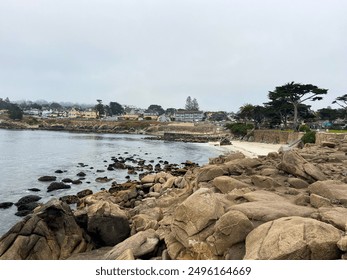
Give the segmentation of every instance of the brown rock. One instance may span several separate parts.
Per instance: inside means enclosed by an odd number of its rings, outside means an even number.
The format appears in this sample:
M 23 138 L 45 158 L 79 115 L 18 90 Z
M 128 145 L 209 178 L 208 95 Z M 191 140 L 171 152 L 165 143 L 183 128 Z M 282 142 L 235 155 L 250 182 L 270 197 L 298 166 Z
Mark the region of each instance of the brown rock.
M 220 177 L 216 177 L 213 181 L 213 185 L 223 193 L 228 193 L 234 189 L 240 189 L 249 187 L 249 185 L 238 180 L 230 177 L 228 176 L 218 176 Z
M 246 254 L 244 259 L 249 260 L 308 260 L 313 259 L 317 260 L 330 259 L 337 259 L 341 258 L 341 254 L 337 246 L 337 242 L 341 239 L 342 232 L 331 225 L 310 218 L 294 217 L 287 217 L 266 223 L 253 230 L 246 238 Z
M 343 183 L 339 181 L 329 180 L 325 181 L 319 181 L 312 184 L 308 188 L 310 192 L 314 194 L 319 195 L 328 199 L 332 202 L 334 203 L 341 204 L 345 206 L 347 206 L 347 184 Z

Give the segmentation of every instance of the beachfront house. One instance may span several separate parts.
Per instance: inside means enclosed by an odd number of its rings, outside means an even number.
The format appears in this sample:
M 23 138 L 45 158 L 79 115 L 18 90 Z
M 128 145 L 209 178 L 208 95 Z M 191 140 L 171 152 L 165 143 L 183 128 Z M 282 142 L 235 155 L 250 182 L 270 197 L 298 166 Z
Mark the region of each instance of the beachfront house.
M 195 122 L 202 121 L 204 118 L 204 113 L 201 111 L 182 110 L 178 110 L 175 115 L 175 120 L 181 122 Z

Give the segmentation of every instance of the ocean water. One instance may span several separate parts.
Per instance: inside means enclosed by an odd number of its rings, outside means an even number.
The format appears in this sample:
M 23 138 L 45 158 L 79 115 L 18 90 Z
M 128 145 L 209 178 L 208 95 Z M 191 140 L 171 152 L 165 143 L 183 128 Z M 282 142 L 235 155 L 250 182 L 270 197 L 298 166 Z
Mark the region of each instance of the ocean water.
M 146 164 L 153 160 L 153 166 L 161 160 L 171 163 L 181 164 L 188 160 L 198 163 L 202 165 L 208 163 L 208 159 L 224 153 L 223 147 L 217 147 L 207 144 L 171 142 L 144 139 L 144 135 L 94 134 L 44 131 L 24 131 L 4 130 L 0 129 L 0 202 L 17 202 L 21 197 L 32 194 L 43 197 L 39 202 L 47 202 L 53 197 L 59 197 L 69 194 L 75 194 L 80 191 L 88 188 L 95 192 L 99 191 L 103 188 L 109 189 L 112 183 L 96 183 L 95 178 L 108 176 L 119 183 L 126 182 L 127 170 L 107 171 L 108 164 L 113 163 L 110 157 L 128 157 L 133 156 L 134 159 L 146 159 Z M 38 181 L 39 177 L 47 175 L 57 176 L 57 182 L 67 177 L 73 180 L 78 179 L 77 173 L 82 171 L 87 174 L 81 185 L 71 185 L 71 189 L 47 192 L 47 186 L 51 183 Z M 10 209 L 0 209 L 0 237 L 22 218 L 13 215 L 17 212 L 17 207 L 13 205 Z M 29 188 L 39 188 L 39 192 L 28 191 Z M 63 170 L 63 174 L 56 174 L 55 170 Z M 130 179 L 138 179 L 138 175 L 132 175 Z M 104 172 L 97 172 L 97 170 L 104 170 Z

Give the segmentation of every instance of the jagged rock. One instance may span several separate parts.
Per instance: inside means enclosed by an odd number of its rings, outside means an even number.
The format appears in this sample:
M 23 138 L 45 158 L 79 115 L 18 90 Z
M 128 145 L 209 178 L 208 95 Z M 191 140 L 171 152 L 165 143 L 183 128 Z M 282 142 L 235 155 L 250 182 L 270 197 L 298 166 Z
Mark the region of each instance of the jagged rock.
M 28 195 L 26 196 L 25 196 L 18 200 L 18 201 L 14 204 L 18 207 L 22 205 L 27 204 L 33 202 L 39 201 L 41 198 L 40 196 L 34 195 Z
M 247 235 L 253 230 L 253 225 L 247 217 L 247 216 L 242 213 L 238 211 L 229 211 L 222 216 L 216 223 L 214 226 L 214 233 L 207 238 L 207 243 L 211 246 L 212 250 L 215 255 L 223 255 L 227 249 L 236 244 L 245 240 Z
M 69 185 L 67 185 L 61 182 L 54 182 L 50 184 L 47 188 L 47 192 L 50 192 L 55 190 L 64 189 L 68 189 L 72 187 Z
M 277 219 L 282 217 L 297 216 L 308 217 L 313 214 L 316 210 L 312 208 L 301 206 L 295 205 L 288 202 L 282 201 L 272 201 L 271 203 L 268 201 L 256 201 L 254 202 L 250 202 L 244 203 L 237 205 L 231 206 L 230 209 L 239 211 L 245 214 L 250 220 L 259 221 L 265 222 Z
M 332 202 L 337 204 L 341 204 L 345 206 L 347 206 L 347 184 L 343 183 L 343 182 L 331 180 L 326 180 L 328 181 L 319 181 L 312 184 L 308 187 L 309 191 L 314 194 L 319 195 L 328 199 Z
M 310 163 L 295 151 L 290 151 L 283 153 L 282 161 L 281 162 L 278 166 L 279 169 L 284 171 L 297 177 L 299 177 L 309 181 L 309 182 L 313 182 L 319 180 L 324 180 L 326 179 L 321 170 L 320 170 L 312 164 Z
M 153 252 L 157 246 L 159 242 L 159 237 L 153 228 L 148 230 L 139 232 L 113 247 L 111 250 L 104 255 L 104 260 L 115 260 L 121 256 L 126 250 L 131 250 L 135 258 L 138 258 L 146 254 Z
M 249 185 L 243 182 L 228 176 L 219 176 L 214 179 L 212 183 L 213 183 L 213 185 L 223 193 L 225 194 L 230 192 L 234 189 L 240 189 L 249 187 Z
M 142 184 L 153 183 L 155 182 L 156 176 L 155 174 L 151 174 L 144 176 L 141 180 L 141 182 Z
M 30 216 L 25 217 L 22 221 L 13 226 L 0 240 L 0 259 L 17 260 L 49 260 L 66 259 L 72 254 L 90 250 L 90 247 L 81 229 L 76 223 L 72 213 L 68 205 L 56 199 L 54 199 L 38 209 Z
M 224 170 L 220 167 L 212 165 L 207 166 L 203 167 L 198 171 L 198 172 L 196 180 L 197 180 L 197 183 L 201 182 L 205 182 L 210 181 L 217 177 L 224 175 Z
M 287 217 L 272 221 L 261 225 L 248 234 L 246 241 L 246 254 L 244 259 L 249 260 L 310 260 L 337 259 L 341 258 L 341 253 L 337 247 L 337 243 L 340 239 L 342 235 L 341 231 L 331 225 L 310 218 L 296 217 Z
M 325 222 L 331 224 L 337 228 L 342 229 L 340 230 L 345 230 L 347 225 L 347 209 L 342 207 L 320 207 L 319 210 L 320 219 Z
M 38 178 L 39 181 L 46 182 L 55 181 L 57 177 L 55 176 L 42 176 Z

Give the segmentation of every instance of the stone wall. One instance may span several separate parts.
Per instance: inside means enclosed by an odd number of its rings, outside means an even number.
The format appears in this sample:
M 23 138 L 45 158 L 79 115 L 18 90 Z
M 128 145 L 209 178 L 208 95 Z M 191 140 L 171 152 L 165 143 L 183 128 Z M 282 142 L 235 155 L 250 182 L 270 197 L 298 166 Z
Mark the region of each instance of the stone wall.
M 316 144 L 321 144 L 322 142 L 329 141 L 327 142 L 336 141 L 340 141 L 346 139 L 347 139 L 347 133 L 336 133 L 318 132 L 320 133 L 316 133 Z
M 302 132 L 292 132 L 288 131 L 272 130 L 255 130 L 254 133 L 254 142 L 270 143 L 277 144 L 289 144 L 296 141 L 297 140 L 301 139 L 301 137 L 305 134 Z

